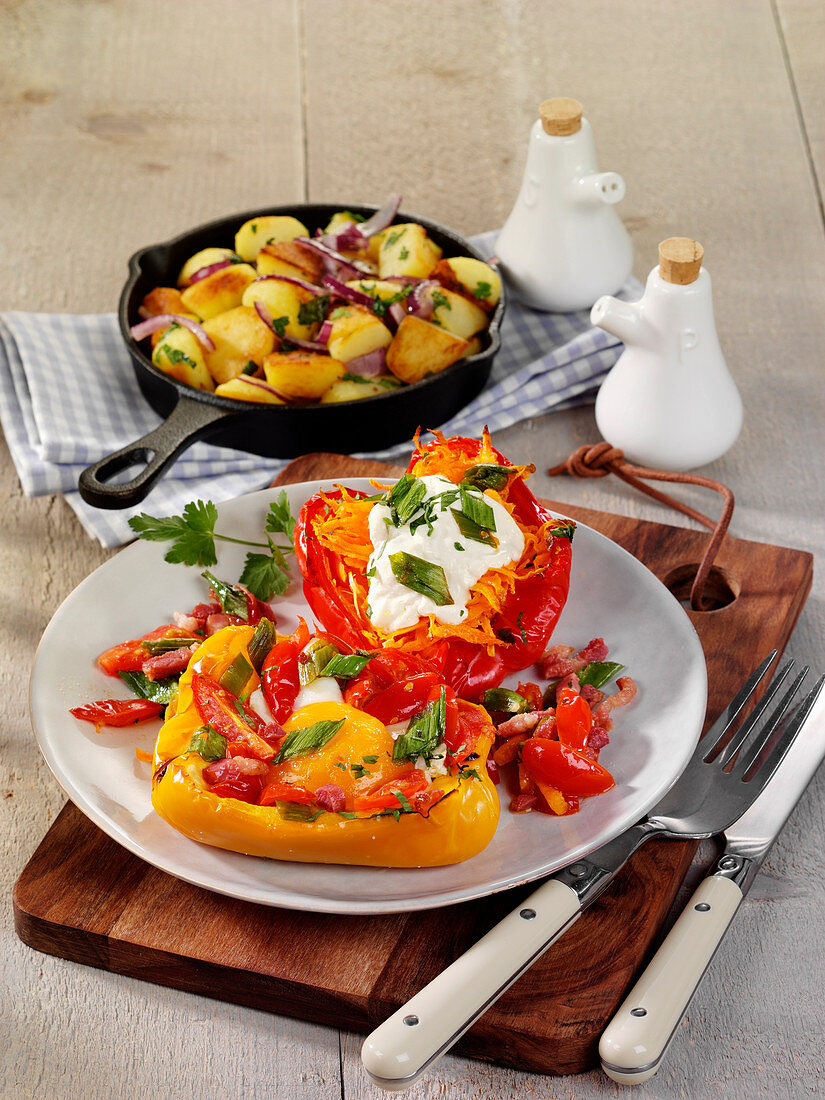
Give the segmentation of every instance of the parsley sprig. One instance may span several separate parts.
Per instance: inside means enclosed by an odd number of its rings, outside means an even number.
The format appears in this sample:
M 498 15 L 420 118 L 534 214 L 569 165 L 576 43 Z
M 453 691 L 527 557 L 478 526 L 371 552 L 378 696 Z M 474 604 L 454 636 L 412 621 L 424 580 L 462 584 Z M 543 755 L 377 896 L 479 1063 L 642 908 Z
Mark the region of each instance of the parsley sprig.
M 154 517 L 144 513 L 130 519 L 129 526 L 141 538 L 152 541 L 173 543 L 163 558 L 168 562 L 207 567 L 217 564 L 215 540 L 250 546 L 254 548 L 246 556 L 244 567 L 239 580 L 259 599 L 267 601 L 285 591 L 289 583 L 289 569 L 283 552 L 292 550 L 292 539 L 295 522 L 284 490 L 275 501 L 271 503 L 264 524 L 265 542 L 254 542 L 215 532 L 218 512 L 213 502 L 200 500 L 187 504 L 180 515 L 165 517 Z M 285 534 L 290 543 L 276 543 L 272 535 Z

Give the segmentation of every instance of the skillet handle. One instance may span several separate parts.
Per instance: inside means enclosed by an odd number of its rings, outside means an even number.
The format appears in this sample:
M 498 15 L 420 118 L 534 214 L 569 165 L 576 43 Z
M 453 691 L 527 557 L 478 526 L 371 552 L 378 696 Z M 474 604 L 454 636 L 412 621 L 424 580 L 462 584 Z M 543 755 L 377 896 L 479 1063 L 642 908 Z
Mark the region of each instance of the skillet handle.
M 145 498 L 157 480 L 181 452 L 208 432 L 214 423 L 224 418 L 239 415 L 210 404 L 181 397 L 167 419 L 154 430 L 134 442 L 100 460 L 80 473 L 78 487 L 82 499 L 93 506 L 104 509 L 122 509 L 138 504 Z M 129 481 L 121 484 L 107 484 L 108 480 L 121 471 L 140 462 L 146 463 L 145 468 Z

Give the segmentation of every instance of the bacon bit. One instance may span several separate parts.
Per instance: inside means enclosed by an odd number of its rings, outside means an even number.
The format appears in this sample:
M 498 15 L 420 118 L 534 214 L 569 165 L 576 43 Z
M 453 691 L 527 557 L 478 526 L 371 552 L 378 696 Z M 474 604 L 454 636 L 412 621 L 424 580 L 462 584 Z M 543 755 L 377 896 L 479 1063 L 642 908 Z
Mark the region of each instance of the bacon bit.
M 221 612 L 217 612 L 209 615 L 205 621 L 205 628 L 207 636 L 211 636 L 231 623 L 230 616 Z
M 516 758 L 518 751 L 518 747 L 532 735 L 528 732 L 516 734 L 494 751 L 493 755 L 493 759 L 496 765 L 501 767 L 511 762 Z
M 176 624 L 177 625 L 190 633 L 194 633 L 194 631 L 201 628 L 202 624 L 202 620 L 192 614 L 188 614 L 180 612 L 175 612 L 173 617 Z
M 603 638 L 594 638 L 574 657 L 575 648 L 561 645 L 551 647 L 538 662 L 542 675 L 547 679 L 562 679 L 581 670 L 585 665 L 595 661 L 604 660 L 608 654 L 608 648 Z
M 598 720 L 601 725 L 606 724 L 600 720 L 609 717 L 610 712 L 613 708 L 627 705 L 636 697 L 637 689 L 632 677 L 626 676 L 617 679 L 616 683 L 619 690 L 614 694 L 606 697 L 594 713 L 594 720 Z
M 210 786 L 221 783 L 232 782 L 243 776 L 262 776 L 268 773 L 268 766 L 265 762 L 240 756 L 236 756 L 209 764 L 202 773 L 204 779 Z
M 264 725 L 259 732 L 260 736 L 274 746 L 286 736 L 286 732 L 282 726 L 277 721 L 273 720 Z
M 154 681 L 183 672 L 187 667 L 190 659 L 198 645 L 194 645 L 190 647 L 183 647 L 151 657 L 142 663 L 142 671 L 150 681 Z
M 496 728 L 497 736 L 509 738 L 534 729 L 544 717 L 553 717 L 555 712 L 551 709 L 547 709 L 518 714 L 508 719 Z
M 596 754 L 602 748 L 609 743 L 609 737 L 608 730 L 602 726 L 594 726 L 591 731 L 588 737 L 587 748 L 593 750 Z
M 520 793 L 511 800 L 509 807 L 510 811 L 514 813 L 523 813 L 530 812 L 536 807 L 539 796 L 535 793 Z
M 144 763 L 152 763 L 153 759 L 153 755 L 137 747 L 135 748 L 135 755 L 137 760 Z
M 319 807 L 330 812 L 338 812 L 344 809 L 345 805 L 345 794 L 342 788 L 336 784 L 325 784 L 317 789 L 315 793 L 315 798 Z
M 580 693 L 593 711 L 600 704 L 605 697 L 605 693 L 591 684 L 586 684 L 581 687 Z

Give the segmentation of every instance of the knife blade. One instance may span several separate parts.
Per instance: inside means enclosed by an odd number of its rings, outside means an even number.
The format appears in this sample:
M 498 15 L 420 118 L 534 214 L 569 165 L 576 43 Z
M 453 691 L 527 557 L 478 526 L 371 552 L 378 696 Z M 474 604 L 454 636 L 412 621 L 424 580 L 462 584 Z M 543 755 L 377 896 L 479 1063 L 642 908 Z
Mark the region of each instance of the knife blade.
M 604 1072 L 620 1084 L 644 1083 L 657 1072 L 680 1021 L 770 849 L 825 757 L 825 696 L 822 692 L 824 676 L 813 689 L 819 696 L 794 743 L 759 797 L 723 835 L 725 849 L 696 891 L 657 952 L 616 1013 L 600 1039 L 599 1052 Z

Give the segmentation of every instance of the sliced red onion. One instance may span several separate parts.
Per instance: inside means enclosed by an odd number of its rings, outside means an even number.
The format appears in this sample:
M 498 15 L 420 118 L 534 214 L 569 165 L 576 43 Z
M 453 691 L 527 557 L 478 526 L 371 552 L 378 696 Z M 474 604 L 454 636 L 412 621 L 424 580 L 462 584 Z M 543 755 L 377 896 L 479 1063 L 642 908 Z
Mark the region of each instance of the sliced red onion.
M 368 241 L 361 233 L 358 225 L 351 223 L 337 233 L 321 234 L 316 238 L 324 245 L 339 252 L 346 250 L 357 251 L 362 250 Z
M 382 347 L 350 360 L 345 364 L 348 372 L 366 378 L 376 377 L 384 370 L 386 363 L 386 349 Z
M 139 341 L 154 332 L 176 323 L 188 329 L 208 351 L 212 351 L 215 347 L 214 343 L 204 329 L 196 322 L 191 319 L 181 315 L 169 314 L 160 314 L 149 318 L 131 327 L 130 332 L 133 338 Z
M 332 321 L 328 316 L 322 324 L 317 334 L 317 341 L 324 346 L 327 345 L 332 329 Z
M 309 291 L 316 295 L 323 295 L 324 289 L 315 284 L 294 277 L 276 274 L 269 274 L 267 275 L 259 276 L 253 281 L 256 282 L 276 280 L 294 285 Z
M 303 340 L 287 335 L 278 332 L 274 325 L 271 313 L 264 303 L 256 300 L 254 307 L 258 315 L 265 324 L 282 340 L 286 340 L 291 344 L 305 350 L 327 352 L 327 347 L 326 342 Z
M 220 270 L 232 265 L 233 261 L 226 259 L 214 262 L 196 270 L 189 278 L 190 284 L 196 283 L 202 280 Z
M 409 312 L 423 319 L 429 318 L 433 313 L 435 306 L 433 298 L 433 290 L 439 285 L 434 282 L 427 280 L 420 280 L 406 298 L 407 307 Z
M 402 200 L 401 194 L 392 194 L 383 206 L 366 221 L 358 226 L 359 233 L 367 239 L 390 226 L 398 211 Z
M 362 291 L 350 287 L 331 275 L 324 275 L 322 278 L 323 285 L 337 296 L 366 307 L 372 310 L 374 302 L 373 298 Z
M 247 383 L 270 393 L 274 395 L 286 403 L 290 403 L 291 399 L 264 381 L 252 376 L 243 376 L 243 380 Z
M 321 255 L 330 274 L 347 279 L 354 279 L 364 276 L 372 277 L 374 273 L 369 267 L 356 261 L 351 261 L 334 249 L 323 243 L 320 238 L 296 238 L 300 243 L 309 247 Z
M 408 313 L 406 306 L 403 302 L 399 301 L 391 304 L 388 309 L 388 313 L 394 321 L 396 325 L 400 325 L 404 318 Z

